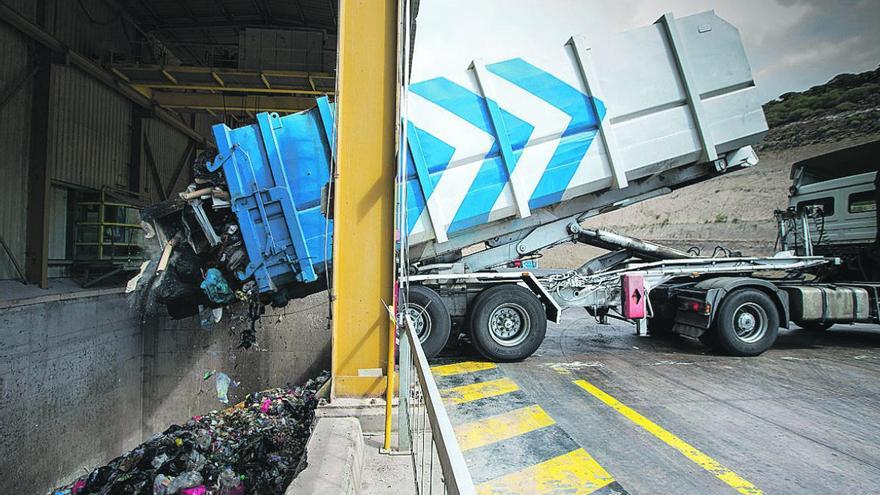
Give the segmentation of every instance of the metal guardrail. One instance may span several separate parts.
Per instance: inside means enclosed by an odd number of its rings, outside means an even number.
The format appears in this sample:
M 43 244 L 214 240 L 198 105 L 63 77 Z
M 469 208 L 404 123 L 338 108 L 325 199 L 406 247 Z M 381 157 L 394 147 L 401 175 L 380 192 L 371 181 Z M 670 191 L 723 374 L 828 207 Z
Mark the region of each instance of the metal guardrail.
M 456 495 L 471 495 L 476 493 L 472 480 L 425 355 L 418 338 L 413 330 L 412 322 L 407 315 L 400 326 L 399 365 L 400 384 L 398 418 L 398 452 L 411 452 L 418 495 L 441 493 Z

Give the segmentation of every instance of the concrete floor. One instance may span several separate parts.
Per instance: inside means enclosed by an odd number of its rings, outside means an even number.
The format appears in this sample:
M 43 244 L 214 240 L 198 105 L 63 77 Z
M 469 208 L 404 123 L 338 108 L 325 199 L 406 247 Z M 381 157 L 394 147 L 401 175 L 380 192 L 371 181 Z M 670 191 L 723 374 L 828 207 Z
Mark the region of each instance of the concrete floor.
M 413 491 L 415 485 L 412 459 L 409 454 L 388 454 L 382 452 L 384 436 L 380 434 L 366 434 L 364 438 L 364 468 L 362 476 L 361 493 L 368 495 L 401 495 Z M 397 445 L 397 435 L 395 432 L 392 437 L 392 445 Z
M 798 330 L 782 331 L 775 347 L 758 358 L 734 358 L 715 355 L 694 341 L 682 338 L 661 340 L 635 336 L 630 325 L 598 326 L 585 312 L 570 310 L 561 325 L 550 325 L 545 343 L 533 357 L 521 363 L 502 364 L 493 369 L 452 376 L 438 376 L 438 385 L 445 389 L 450 416 L 473 422 L 484 406 L 483 418 L 497 418 L 506 406 L 493 399 L 476 400 L 463 405 L 448 391 L 467 383 L 508 379 L 519 388 L 506 399 L 514 409 L 536 404 L 554 425 L 521 423 L 532 432 L 505 442 L 510 445 L 546 431 L 533 445 L 544 445 L 504 451 L 505 446 L 489 445 L 465 453 L 476 480 L 486 480 L 510 471 L 506 484 L 517 479 L 516 452 L 561 443 L 587 451 L 587 464 L 592 465 L 591 482 L 603 489 L 575 490 L 570 493 L 846 493 L 880 493 L 880 326 L 841 326 L 821 334 Z M 492 448 L 499 465 L 488 466 L 480 459 Z M 467 431 L 473 443 L 474 429 L 458 421 L 456 432 Z M 506 490 L 485 486 L 487 493 L 500 493 Z M 534 479 L 534 471 L 527 471 L 526 479 Z

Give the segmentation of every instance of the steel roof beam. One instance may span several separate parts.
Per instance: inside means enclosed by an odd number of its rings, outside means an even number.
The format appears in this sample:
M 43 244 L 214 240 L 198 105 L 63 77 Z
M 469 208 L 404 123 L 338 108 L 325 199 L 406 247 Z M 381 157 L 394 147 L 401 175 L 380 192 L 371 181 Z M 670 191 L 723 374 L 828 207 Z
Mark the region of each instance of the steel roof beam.
M 233 22 L 223 18 L 205 19 L 200 19 L 198 27 L 224 29 L 243 29 L 248 27 L 267 29 L 292 29 L 312 31 L 327 33 L 336 33 L 336 25 L 311 23 L 306 25 L 298 20 L 275 18 L 269 22 L 265 22 L 258 18 L 249 15 L 250 18 L 239 18 Z M 179 30 L 192 30 L 194 26 L 191 20 L 184 18 L 170 18 L 157 23 L 142 22 L 141 26 L 144 30 L 154 32 L 167 32 Z
M 202 91 L 221 91 L 239 93 L 256 93 L 286 95 L 311 95 L 316 96 L 333 95 L 335 91 L 326 91 L 273 86 L 267 89 L 261 81 L 259 85 L 251 86 L 226 86 L 199 84 L 193 84 L 181 83 L 177 84 L 159 83 L 151 83 L 134 82 L 133 87 L 138 90 L 162 90 L 169 91 L 183 90 Z
M 63 54 L 70 64 L 78 68 L 90 76 L 110 87 L 140 106 L 152 110 L 158 118 L 194 140 L 203 143 L 207 142 L 206 138 L 177 118 L 173 113 L 154 105 L 153 101 L 148 98 L 128 83 L 109 72 L 88 58 L 68 48 L 56 38 L 40 27 L 32 23 L 17 12 L 0 1 L 0 19 L 19 31 L 52 51 Z
M 295 0 L 295 5 L 301 21 L 304 25 L 308 24 L 304 11 L 301 1 L 302 0 Z
M 271 111 L 290 113 L 299 111 L 313 107 L 315 103 L 314 98 L 302 97 L 276 96 L 225 96 L 218 94 L 167 92 L 156 92 L 153 97 L 156 102 L 167 108 L 181 108 L 207 111 L 240 110 L 248 110 L 260 112 Z
M 215 67 L 197 66 L 169 66 L 138 64 L 133 65 L 115 64 L 114 68 L 124 73 L 128 70 L 135 71 L 146 71 L 153 70 L 158 72 L 162 70 L 166 70 L 173 74 L 179 74 L 183 73 L 194 74 L 203 74 L 210 75 L 211 72 L 215 72 L 221 75 L 230 75 L 259 77 L 260 73 L 273 77 L 308 78 L 334 80 L 336 75 L 327 72 L 290 71 L 282 70 L 261 70 L 231 69 Z

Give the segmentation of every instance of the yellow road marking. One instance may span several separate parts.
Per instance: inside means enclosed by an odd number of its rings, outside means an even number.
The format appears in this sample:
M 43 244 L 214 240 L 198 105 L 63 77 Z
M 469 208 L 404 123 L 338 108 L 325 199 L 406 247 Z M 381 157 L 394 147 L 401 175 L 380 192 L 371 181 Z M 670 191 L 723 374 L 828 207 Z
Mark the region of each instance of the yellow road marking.
M 464 451 L 484 446 L 555 424 L 555 422 L 540 406 L 534 405 L 501 414 L 484 419 L 463 424 L 454 428 L 460 447 Z
M 475 487 L 478 495 L 520 494 L 550 494 L 587 495 L 615 481 L 613 477 L 606 471 L 583 449 L 578 449 L 571 452 L 519 471 L 483 483 Z
M 578 380 L 574 383 L 622 415 L 678 451 L 692 461 L 744 495 L 760 495 L 764 493 L 751 483 L 670 432 L 651 421 L 585 380 Z
M 465 362 L 436 366 L 431 368 L 432 374 L 436 376 L 450 376 L 492 369 L 496 367 L 495 363 L 487 362 L 475 362 L 470 361 Z
M 485 398 L 497 396 L 512 392 L 519 390 L 519 387 L 511 380 L 507 378 L 503 378 L 495 380 L 471 384 L 445 389 L 440 391 L 445 402 L 452 404 L 461 404 Z

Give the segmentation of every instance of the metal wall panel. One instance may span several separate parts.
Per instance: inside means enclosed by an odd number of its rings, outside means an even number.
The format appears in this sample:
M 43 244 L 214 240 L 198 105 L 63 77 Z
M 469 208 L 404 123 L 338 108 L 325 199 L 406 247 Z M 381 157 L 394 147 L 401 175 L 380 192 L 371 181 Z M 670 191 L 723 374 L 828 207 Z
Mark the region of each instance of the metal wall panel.
M 222 116 L 213 116 L 209 114 L 200 113 L 196 115 L 196 119 L 194 129 L 201 134 L 205 136 L 213 136 L 212 129 L 213 126 L 219 123 L 223 123 Z
M 104 185 L 127 188 L 130 138 L 131 106 L 128 100 L 75 68 L 53 64 L 50 104 L 53 113 L 50 125 L 49 164 L 50 178 L 97 189 Z
M 109 61 L 112 53 L 115 60 L 129 61 L 127 55 L 132 49 L 127 37 L 135 34 L 134 28 L 129 24 L 123 25 L 121 17 L 102 0 L 54 0 L 47 3 L 47 27 L 58 39 L 66 44 L 72 49 L 85 55 L 105 61 Z
M 322 71 L 327 68 L 323 66 L 325 55 L 325 40 L 329 37 L 321 32 L 301 30 L 289 30 L 248 28 L 240 32 L 239 43 L 239 68 L 254 70 L 279 70 Z
M 25 238 L 27 171 L 29 151 L 31 84 L 31 78 L 19 87 L 15 94 L 0 110 L 0 154 L 3 158 L 0 162 L 0 169 L 3 179 L 0 183 L 0 234 L 9 246 L 19 264 L 24 268 L 25 248 Z M 0 95 L 6 95 L 20 78 L 29 74 L 27 43 L 24 37 L 4 23 L 0 24 Z M 0 279 L 9 279 L 18 277 L 6 253 L 0 250 Z M 33 6 L 27 0 L 6 3 L 28 18 L 33 18 Z
M 163 187 L 167 190 L 175 172 L 182 154 L 186 149 L 189 142 L 188 138 L 164 123 L 155 119 L 149 119 L 144 122 L 144 129 L 145 135 L 150 144 Z M 161 199 L 152 176 L 149 171 L 149 167 L 145 154 L 142 159 L 142 176 L 141 181 L 153 202 Z M 172 195 L 183 190 L 189 184 L 190 170 L 190 162 L 187 162 L 177 181 L 171 189 Z

